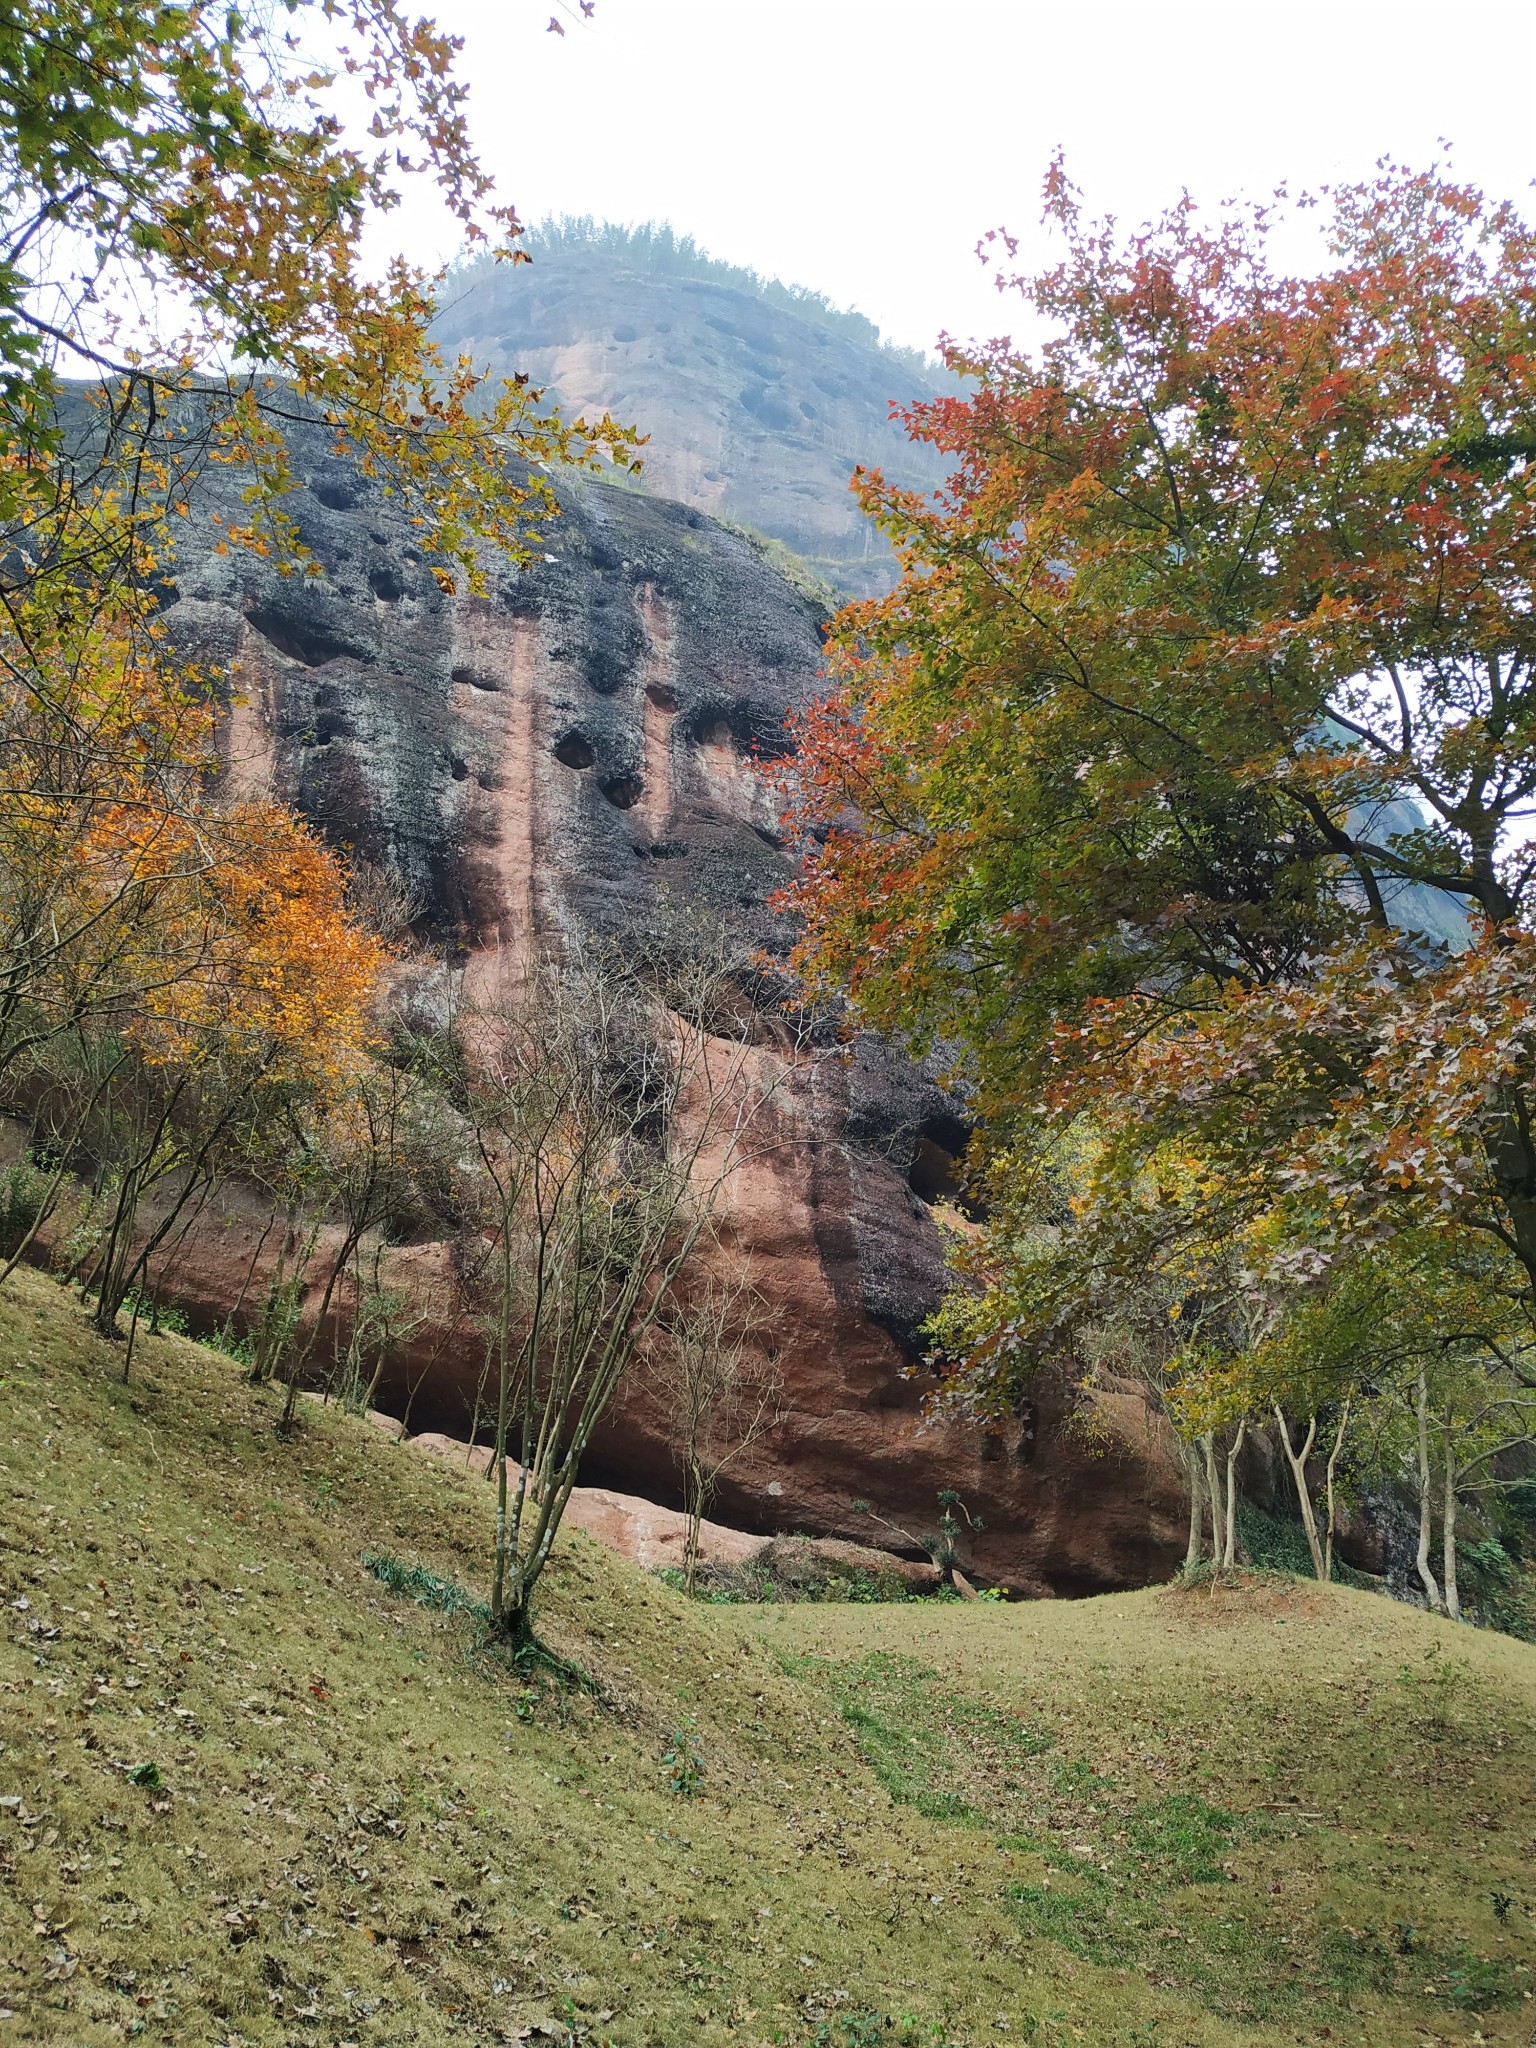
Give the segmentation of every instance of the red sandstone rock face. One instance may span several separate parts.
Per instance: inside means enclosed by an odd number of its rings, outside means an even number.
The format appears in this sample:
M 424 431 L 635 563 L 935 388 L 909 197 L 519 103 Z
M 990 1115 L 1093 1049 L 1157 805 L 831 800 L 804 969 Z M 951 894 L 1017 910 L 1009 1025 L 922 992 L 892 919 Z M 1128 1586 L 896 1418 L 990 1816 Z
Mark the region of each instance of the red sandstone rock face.
M 771 796 L 751 756 L 783 750 L 785 714 L 817 688 L 818 615 L 745 541 L 683 508 L 612 491 L 582 490 L 531 571 L 498 570 L 490 600 L 445 600 L 398 512 L 337 464 L 317 434 L 299 526 L 327 577 L 286 583 L 252 560 L 212 554 L 195 520 L 180 542 L 171 628 L 193 655 L 231 665 L 236 686 L 224 734 L 233 787 L 275 790 L 412 890 L 449 975 L 484 993 L 535 957 L 582 946 L 594 932 L 626 945 L 686 910 L 721 920 L 744 946 L 781 954 L 792 936 L 767 901 L 788 874 Z M 960 1107 L 925 1074 L 873 1039 L 791 1060 L 765 1041 L 756 1056 L 777 1077 L 772 1144 L 759 1145 L 730 1188 L 721 1256 L 746 1264 L 769 1303 L 786 1419 L 721 1488 L 719 1516 L 748 1530 L 897 1542 L 854 1506 L 860 1500 L 916 1536 L 933 1523 L 939 1488 L 953 1488 L 985 1525 L 966 1560 L 976 1577 L 1038 1594 L 1100 1591 L 1164 1577 L 1182 1553 L 1183 1485 L 1175 1465 L 1133 1394 L 1099 1395 L 1115 1449 L 1091 1453 L 1050 1391 L 997 1434 L 923 1421 L 918 1330 L 946 1283 L 941 1234 L 922 1194 L 964 1140 Z M 423 1327 L 390 1363 L 378 1398 L 415 1427 L 468 1435 L 484 1378 L 484 1341 L 456 1304 L 447 1245 L 393 1248 L 381 1276 L 426 1309 Z M 208 1324 L 258 1301 L 276 1248 L 266 1215 L 234 1192 L 167 1259 L 160 1285 Z M 621 1394 L 584 1475 L 597 1484 L 675 1501 L 676 1471 L 660 1422 L 637 1388 Z
M 939 1573 L 931 1563 L 911 1561 L 870 1546 L 823 1538 L 762 1536 L 732 1528 L 706 1517 L 700 1522 L 698 1555 L 703 1565 L 732 1567 L 762 1564 L 791 1583 L 823 1583 L 831 1571 L 858 1571 L 903 1583 L 914 1592 L 932 1592 L 939 1585 Z M 577 1486 L 569 1497 L 563 1520 L 644 1569 L 684 1568 L 688 1519 L 681 1511 L 663 1507 L 645 1498 L 608 1489 Z M 443 1458 L 479 1476 L 488 1475 L 495 1461 L 492 1449 L 435 1431 L 402 1438 L 411 1449 Z M 382 1411 L 369 1411 L 367 1419 L 384 1433 L 401 1440 L 403 1433 L 399 1420 Z M 515 1479 L 515 1466 L 508 1460 L 509 1486 Z
M 921 1408 L 926 1379 L 909 1377 L 900 1345 L 871 1318 L 840 1302 L 801 1195 L 796 1199 L 793 1150 L 771 1177 L 752 1182 L 759 1199 L 742 1202 L 734 1217 L 737 1247 L 750 1258 L 775 1311 L 771 1331 L 783 1377 L 785 1420 L 750 1457 L 729 1472 L 716 1501 L 716 1519 L 758 1537 L 796 1531 L 920 1554 L 920 1539 L 934 1525 L 938 1489 L 953 1488 L 985 1525 L 964 1550 L 970 1577 L 1035 1596 L 1103 1591 L 1168 1575 L 1182 1554 L 1185 1512 L 1170 1447 L 1134 1392 L 1100 1392 L 1095 1399 L 1109 1430 L 1109 1449 L 1091 1449 L 1060 1396 L 1044 1389 L 1031 1409 L 995 1434 L 926 1422 Z M 483 1339 L 456 1304 L 446 1246 L 394 1248 L 384 1259 L 383 1285 L 407 1288 L 429 1314 L 409 1346 L 391 1361 L 377 1398 L 418 1436 L 460 1439 L 487 1409 Z M 206 1213 L 159 1275 L 162 1293 L 187 1305 L 200 1325 L 217 1325 L 258 1299 L 277 1250 L 257 1202 L 231 1190 L 217 1213 Z M 583 1475 L 595 1485 L 673 1505 L 678 1499 L 676 1466 L 663 1427 L 638 1386 L 622 1390 Z M 335 1332 L 326 1331 L 315 1348 L 316 1371 L 324 1371 Z M 895 1523 L 917 1540 L 906 1546 L 883 1523 Z M 615 1540 L 614 1546 L 647 1562 L 650 1554 Z M 490 1455 L 482 1444 L 470 1455 L 482 1467 Z

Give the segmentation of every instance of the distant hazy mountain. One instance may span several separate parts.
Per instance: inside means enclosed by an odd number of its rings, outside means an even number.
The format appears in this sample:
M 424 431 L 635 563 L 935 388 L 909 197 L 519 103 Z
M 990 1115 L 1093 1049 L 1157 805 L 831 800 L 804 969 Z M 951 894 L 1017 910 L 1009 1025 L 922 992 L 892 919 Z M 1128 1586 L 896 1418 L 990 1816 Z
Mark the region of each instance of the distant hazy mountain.
M 883 344 L 873 323 L 818 296 L 710 258 L 668 228 L 627 229 L 570 219 L 535 231 L 524 240 L 533 265 L 464 264 L 449 281 L 436 331 L 442 342 L 506 374 L 522 370 L 572 411 L 603 407 L 649 434 L 644 486 L 780 540 L 841 591 L 865 594 L 889 587 L 895 564 L 847 490 L 855 463 L 877 466 L 907 487 L 929 489 L 943 477 L 943 462 L 910 442 L 889 417 L 889 404 L 935 394 L 948 383 L 945 371 L 919 353 Z

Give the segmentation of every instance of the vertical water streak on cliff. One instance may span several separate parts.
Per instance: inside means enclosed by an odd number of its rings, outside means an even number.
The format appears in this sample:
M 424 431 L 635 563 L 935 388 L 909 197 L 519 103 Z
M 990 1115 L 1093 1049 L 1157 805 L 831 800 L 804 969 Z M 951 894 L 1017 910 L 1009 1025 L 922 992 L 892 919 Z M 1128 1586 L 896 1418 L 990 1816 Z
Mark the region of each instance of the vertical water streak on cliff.
M 523 980 L 536 959 L 541 924 L 538 882 L 541 856 L 540 808 L 544 762 L 535 679 L 539 637 L 537 622 L 511 617 L 480 601 L 466 601 L 455 623 L 450 707 L 460 725 L 494 766 L 494 773 L 479 776 L 463 811 L 464 863 L 475 871 L 478 886 L 472 893 L 488 919 L 475 934 L 465 977 L 465 997 L 472 1005 L 489 1006 Z

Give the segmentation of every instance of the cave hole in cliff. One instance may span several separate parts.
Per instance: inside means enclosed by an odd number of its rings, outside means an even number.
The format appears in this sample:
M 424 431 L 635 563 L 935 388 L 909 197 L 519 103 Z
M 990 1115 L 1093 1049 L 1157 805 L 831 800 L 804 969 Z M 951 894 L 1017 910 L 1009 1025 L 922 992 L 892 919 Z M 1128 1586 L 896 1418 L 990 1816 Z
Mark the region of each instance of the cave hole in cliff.
M 398 603 L 405 594 L 405 585 L 399 573 L 391 567 L 379 567 L 368 572 L 368 583 L 374 596 L 382 602 Z
M 553 749 L 554 758 L 563 765 L 578 770 L 584 770 L 591 767 L 595 760 L 595 750 L 585 736 L 574 728 L 557 741 Z
M 312 479 L 310 487 L 315 498 L 328 509 L 339 512 L 351 509 L 357 501 L 357 493 L 355 488 L 343 482 Z
M 454 780 L 460 782 L 467 780 L 470 772 L 467 762 L 460 758 L 455 757 L 451 761 L 451 773 Z
M 342 641 L 327 633 L 324 629 L 297 618 L 266 608 L 256 608 L 246 614 L 247 624 L 280 653 L 309 667 L 319 667 L 355 652 Z
M 659 710 L 669 714 L 676 713 L 678 702 L 676 692 L 670 685 L 653 682 L 647 686 L 645 694 L 650 703 Z
M 468 686 L 489 693 L 498 692 L 501 686 L 497 677 L 485 668 L 469 665 L 459 665 L 451 669 L 451 681 L 456 684 Z
M 637 775 L 627 774 L 605 779 L 601 785 L 605 797 L 617 808 L 625 810 L 633 807 L 643 792 L 643 782 Z
M 950 1205 L 971 1221 L 983 1221 L 983 1209 L 965 1192 L 960 1162 L 971 1132 L 958 1115 L 939 1114 L 925 1119 L 918 1129 L 907 1177 L 909 1187 L 927 1206 Z

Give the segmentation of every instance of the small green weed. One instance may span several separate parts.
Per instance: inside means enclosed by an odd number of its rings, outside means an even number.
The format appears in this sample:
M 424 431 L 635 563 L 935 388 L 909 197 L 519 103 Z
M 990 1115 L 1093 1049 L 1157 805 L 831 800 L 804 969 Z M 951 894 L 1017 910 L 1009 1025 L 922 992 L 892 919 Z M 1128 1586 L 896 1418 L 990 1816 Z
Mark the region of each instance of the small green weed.
M 930 2021 L 926 2027 L 913 2015 L 905 2014 L 899 2020 L 872 2008 L 839 2014 L 820 2022 L 811 2038 L 811 2048 L 888 2048 L 953 2048 L 957 2046 L 950 2040 L 948 2028 L 941 2021 Z
M 1442 1981 L 1442 1994 L 1448 2003 L 1459 2010 L 1474 2012 L 1510 2007 L 1520 2002 L 1522 1994 L 1509 1960 L 1480 1957 L 1462 1947 L 1451 1956 Z
M 663 1755 L 662 1762 L 667 1772 L 670 1789 L 678 1797 L 693 1798 L 699 1793 L 705 1773 L 704 1759 L 698 1744 L 696 1725 L 691 1716 L 685 1716 L 671 1736 L 669 1746 Z
M 1454 1660 L 1445 1656 L 1440 1643 L 1434 1642 L 1425 1650 L 1423 1663 L 1417 1668 L 1406 1664 L 1399 1666 L 1398 1683 L 1420 1709 L 1418 1720 L 1421 1731 L 1434 1740 L 1441 1740 L 1452 1730 L 1459 1718 L 1459 1711 L 1469 1699 L 1472 1684 L 1470 1670 L 1465 1660 Z
M 419 1565 L 412 1565 L 385 1553 L 366 1553 L 361 1560 L 364 1568 L 393 1592 L 427 1607 L 446 1613 L 467 1613 L 486 1625 L 490 1622 L 490 1611 L 485 1602 L 470 1594 L 453 1582 L 442 1578 Z
M 873 2010 L 840 2014 L 819 2024 L 812 2038 L 815 2048 L 882 2048 L 893 2024 L 889 2016 Z

